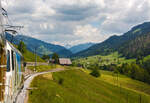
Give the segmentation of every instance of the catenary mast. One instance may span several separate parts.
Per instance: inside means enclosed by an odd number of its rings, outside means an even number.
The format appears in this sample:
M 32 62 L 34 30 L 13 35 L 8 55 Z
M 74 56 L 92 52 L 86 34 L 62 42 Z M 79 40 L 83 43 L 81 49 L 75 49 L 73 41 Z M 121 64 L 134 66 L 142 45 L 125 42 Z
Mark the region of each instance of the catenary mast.
M 3 23 L 4 20 L 3 15 L 3 11 L 2 7 L 1 0 L 0 1 L 0 103 L 3 103 L 5 98 L 4 94 L 5 92 L 5 82 L 6 68 L 6 52 L 5 47 L 6 49 L 5 45 L 6 41 L 5 43 L 4 32 L 4 21 Z
M 4 33 L 3 22 L 3 18 L 2 9 L 1 0 L 0 1 L 0 40 L 3 41 L 4 39 Z

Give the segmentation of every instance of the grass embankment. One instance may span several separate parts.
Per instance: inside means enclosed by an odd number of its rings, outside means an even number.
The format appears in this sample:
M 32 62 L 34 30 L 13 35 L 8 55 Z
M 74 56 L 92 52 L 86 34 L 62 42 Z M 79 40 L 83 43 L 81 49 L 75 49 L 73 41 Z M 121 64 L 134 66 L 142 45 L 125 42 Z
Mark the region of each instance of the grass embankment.
M 31 52 L 27 50 L 25 51 L 27 52 L 23 53 L 24 59 L 24 61 L 29 62 L 34 62 L 35 60 L 35 54 L 34 54 Z M 37 62 L 46 62 L 42 59 L 41 58 L 41 57 L 37 55 L 36 58 L 37 56 Z
M 88 74 L 80 70 L 68 70 L 70 71 L 66 71 L 43 75 L 41 75 L 37 77 L 32 81 L 31 86 L 32 87 L 38 89 L 32 90 L 29 93 L 29 99 L 28 103 L 150 103 L 150 96 L 146 95 L 145 94 L 136 92 L 132 90 L 116 86 L 112 83 L 108 83 L 112 80 L 104 80 L 108 77 L 103 76 L 103 74 L 106 75 L 108 74 L 109 76 L 109 73 L 102 72 L 102 77 L 100 78 L 95 78 Z M 133 84 L 136 83 L 133 79 Z
M 64 68 L 65 67 L 60 65 L 56 65 L 52 64 L 54 65 L 42 65 L 36 66 L 36 69 L 35 68 L 35 66 L 28 66 L 28 69 L 32 70 L 33 72 L 34 70 L 35 69 L 37 73 L 38 72 L 41 72 L 48 71 L 52 69 L 60 68 Z
M 106 65 L 115 64 L 119 65 L 125 63 L 131 63 L 136 61 L 136 59 L 126 59 L 125 57 L 121 57 L 120 53 L 119 55 L 118 52 L 115 52 L 111 54 L 106 56 L 96 55 L 97 56 L 92 56 L 84 58 L 77 59 L 73 61 L 74 64 L 78 64 L 78 63 L 82 64 L 87 65 L 94 63 L 97 63 L 101 66 Z

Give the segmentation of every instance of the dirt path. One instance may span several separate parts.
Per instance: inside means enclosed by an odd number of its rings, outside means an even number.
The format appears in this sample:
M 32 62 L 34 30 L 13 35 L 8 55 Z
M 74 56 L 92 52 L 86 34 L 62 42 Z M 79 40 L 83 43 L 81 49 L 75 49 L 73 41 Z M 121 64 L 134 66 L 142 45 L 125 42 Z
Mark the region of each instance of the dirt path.
M 49 71 L 45 72 L 42 72 L 33 74 L 25 80 L 23 89 L 22 89 L 17 98 L 16 103 L 23 103 L 27 102 L 26 97 L 27 99 L 27 94 L 28 90 L 27 89 L 29 88 L 30 84 L 34 78 L 35 77 L 39 75 L 48 73 L 53 72 L 57 72 L 64 71 L 64 69 L 60 68 L 56 68 L 58 69 L 53 69 Z

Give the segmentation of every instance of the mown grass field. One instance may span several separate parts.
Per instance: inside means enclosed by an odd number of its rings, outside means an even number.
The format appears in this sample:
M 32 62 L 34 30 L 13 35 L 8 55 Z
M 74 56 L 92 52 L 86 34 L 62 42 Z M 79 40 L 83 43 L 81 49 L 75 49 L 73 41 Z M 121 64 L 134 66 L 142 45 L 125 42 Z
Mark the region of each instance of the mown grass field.
M 41 75 L 37 77 L 32 81 L 31 86 L 32 87 L 37 89 L 29 91 L 29 98 L 28 103 L 150 103 L 150 96 L 144 92 L 144 94 L 142 89 L 139 93 L 139 89 L 134 89 L 137 87 L 133 84 L 142 86 L 143 88 L 148 87 L 144 89 L 149 89 L 149 86 L 143 83 L 135 81 L 136 80 L 130 80 L 129 84 L 124 83 L 124 81 L 128 78 L 120 75 L 119 78 L 122 78 L 122 85 L 126 85 L 123 88 L 123 86 L 121 87 L 114 84 L 111 75 L 113 75 L 109 72 L 102 71 L 102 77 L 98 78 L 96 78 L 88 74 L 89 72 L 90 71 L 76 70 L 68 70 L 70 71 L 66 71 L 49 74 Z M 128 86 L 127 85 L 131 85 L 127 88 L 124 88 Z
M 87 65 L 95 63 L 97 63 L 101 66 L 106 65 L 115 64 L 119 65 L 125 63 L 131 63 L 136 61 L 136 59 L 127 59 L 123 57 L 122 58 L 120 54 L 117 53 L 119 52 L 115 52 L 111 54 L 106 56 L 96 55 L 97 56 L 92 56 L 84 58 L 77 59 L 73 61 L 74 64 L 78 64 L 78 63 L 82 64 Z

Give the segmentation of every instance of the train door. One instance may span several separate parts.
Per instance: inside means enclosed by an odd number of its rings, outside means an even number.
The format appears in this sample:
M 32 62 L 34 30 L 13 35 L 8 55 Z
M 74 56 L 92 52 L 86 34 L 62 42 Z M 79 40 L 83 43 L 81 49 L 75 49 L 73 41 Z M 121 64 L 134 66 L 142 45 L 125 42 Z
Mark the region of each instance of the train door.
M 11 94 L 11 84 L 10 86 L 11 82 L 11 59 L 10 50 L 7 50 L 7 67 L 6 76 L 6 80 L 5 87 L 6 85 L 5 90 L 5 97 L 6 101 L 10 100 Z
M 11 49 L 12 51 L 11 47 L 7 41 L 6 47 L 7 49 L 7 54 L 6 52 L 7 56 L 7 66 L 6 77 L 5 90 L 5 101 L 7 102 L 12 100 L 13 91 L 13 87 L 12 82 L 13 84 L 12 77 L 12 60 Z

